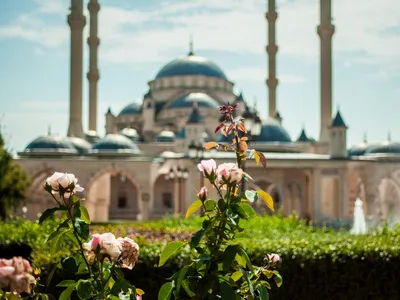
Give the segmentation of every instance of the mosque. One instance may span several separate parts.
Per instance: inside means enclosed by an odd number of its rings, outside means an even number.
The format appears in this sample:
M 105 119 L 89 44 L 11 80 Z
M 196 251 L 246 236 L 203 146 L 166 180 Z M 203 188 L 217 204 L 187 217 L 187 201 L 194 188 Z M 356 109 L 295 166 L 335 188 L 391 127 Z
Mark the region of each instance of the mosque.
M 143 220 L 162 217 L 167 214 L 184 213 L 204 183 L 195 166 L 201 158 L 214 158 L 219 163 L 235 160 L 233 153 L 214 151 L 204 153 L 201 144 L 209 140 L 227 141 L 213 133 L 220 119 L 218 106 L 227 103 L 240 103 L 240 114 L 246 118 L 245 125 L 249 132 L 249 147 L 263 152 L 268 160 L 267 171 L 263 170 L 251 159 L 246 162 L 246 170 L 255 180 L 247 184 L 249 188 L 258 187 L 270 193 L 275 202 L 275 207 L 288 214 L 295 210 L 300 217 L 312 219 L 316 222 L 351 219 L 355 198 L 360 197 L 363 201 L 366 215 L 372 220 L 400 217 L 400 144 L 388 140 L 378 144 L 370 144 L 366 141 L 348 150 L 346 139 L 348 128 L 340 111 L 332 113 L 332 37 L 335 31 L 331 15 L 331 0 L 320 0 L 320 25 L 316 28 L 320 39 L 320 113 L 321 121 L 320 136 L 316 139 L 309 137 L 303 128 L 297 139 L 292 139 L 284 128 L 282 117 L 276 109 L 276 91 L 278 84 L 276 73 L 276 56 L 278 49 L 275 40 L 275 27 L 278 15 L 274 0 L 268 0 L 266 17 L 268 29 L 266 53 L 268 57 L 268 75 L 266 86 L 268 91 L 269 117 L 263 121 L 255 109 L 248 106 L 243 95 L 234 93 L 234 82 L 213 62 L 196 54 L 192 44 L 187 55 L 167 63 L 148 84 L 148 91 L 143 97 L 142 103 L 130 103 L 118 113 L 111 106 L 106 113 L 106 136 L 100 137 L 97 133 L 97 85 L 99 80 L 98 59 L 99 38 L 97 34 L 99 5 L 98 0 L 90 0 L 88 4 L 90 29 L 87 41 L 89 48 L 89 69 L 87 76 L 89 87 L 89 122 L 87 132 L 83 130 L 82 115 L 83 57 L 83 30 L 86 24 L 86 18 L 83 13 L 83 0 L 72 0 L 68 20 L 71 35 L 70 54 L 70 107 L 67 137 L 50 134 L 33 139 L 18 155 L 17 162 L 34 178 L 25 203 L 28 218 L 36 218 L 38 213 L 53 205 L 53 201 L 42 189 L 43 180 L 55 171 L 74 173 L 85 190 L 85 203 L 94 221 L 122 220 Z M 253 207 L 260 213 L 270 213 L 263 204 L 256 202 Z

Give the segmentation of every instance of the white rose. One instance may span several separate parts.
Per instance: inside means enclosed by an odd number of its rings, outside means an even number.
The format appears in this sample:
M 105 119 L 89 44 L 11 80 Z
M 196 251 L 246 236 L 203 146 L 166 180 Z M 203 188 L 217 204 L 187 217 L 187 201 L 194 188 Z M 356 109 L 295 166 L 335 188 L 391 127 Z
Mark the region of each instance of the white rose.
M 80 186 L 77 184 L 78 180 L 75 176 L 74 174 L 66 173 L 55 172 L 51 177 L 47 178 L 45 185 L 48 187 L 51 187 L 51 192 L 54 194 L 59 194 L 61 186 L 65 191 L 64 195 L 65 197 L 69 197 L 74 193 L 78 192 L 82 192 L 84 189 Z M 74 189 L 71 191 L 69 188 L 72 183 L 74 185 Z

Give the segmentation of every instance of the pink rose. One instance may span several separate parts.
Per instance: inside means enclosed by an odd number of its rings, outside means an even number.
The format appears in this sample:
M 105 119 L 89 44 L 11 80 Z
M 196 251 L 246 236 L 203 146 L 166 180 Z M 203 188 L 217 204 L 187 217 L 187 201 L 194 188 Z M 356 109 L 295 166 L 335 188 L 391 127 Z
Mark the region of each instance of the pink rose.
M 199 200 L 205 201 L 207 198 L 207 188 L 204 186 L 203 186 L 198 194 L 198 197 L 201 199 Z
M 204 175 L 207 176 L 215 172 L 216 168 L 216 163 L 214 159 L 211 159 L 207 160 L 203 160 L 198 164 L 198 168 L 201 173 L 202 171 Z
M 102 238 L 100 234 L 94 234 L 91 241 L 91 249 L 96 250 L 99 245 L 101 247 L 102 242 Z
M 232 183 L 236 182 L 240 182 L 243 177 L 243 171 L 241 168 L 240 169 L 236 163 L 224 163 L 220 165 L 219 165 L 217 169 L 216 170 L 217 178 L 219 183 L 224 183 L 222 182 L 228 180 Z
M 279 254 L 271 253 L 273 254 L 269 254 L 267 255 L 268 261 L 269 261 L 273 263 L 277 263 L 280 259 L 280 258 Z
M 136 298 L 136 300 L 142 300 L 142 297 L 139 295 L 137 295 Z
M 15 268 L 11 266 L 4 266 L 0 267 L 0 289 L 3 289 L 8 287 L 10 283 L 11 279 L 15 272 Z

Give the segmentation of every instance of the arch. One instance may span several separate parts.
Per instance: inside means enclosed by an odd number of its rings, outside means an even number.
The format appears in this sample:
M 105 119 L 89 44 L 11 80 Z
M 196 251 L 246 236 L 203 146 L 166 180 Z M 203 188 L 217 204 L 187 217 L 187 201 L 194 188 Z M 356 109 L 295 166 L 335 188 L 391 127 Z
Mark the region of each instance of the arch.
M 51 176 L 55 172 L 54 168 L 46 167 L 30 176 L 31 182 L 28 188 L 26 193 L 25 204 L 27 208 L 27 218 L 33 220 L 37 219 L 38 214 L 42 213 L 48 208 L 56 206 L 55 200 L 52 197 L 44 188 L 44 184 L 47 178 Z
M 383 218 L 381 219 L 387 220 L 389 224 L 397 223 L 400 222 L 400 186 L 398 182 L 394 180 L 391 176 L 387 176 L 380 181 L 378 188 L 378 192 L 379 194 L 377 199 L 378 209 L 378 214 Z
M 142 208 L 142 204 L 140 200 L 140 189 L 133 175 L 127 170 L 119 168 L 107 168 L 99 171 L 93 176 L 88 181 L 85 189 L 86 193 L 86 200 L 84 204 L 87 208 L 92 219 L 96 221 L 107 221 L 111 219 L 122 219 L 133 220 L 138 218 Z
M 292 214 L 294 211 L 299 217 L 303 217 L 304 212 L 303 195 L 303 188 L 300 182 L 296 181 L 292 181 L 287 184 L 285 188 L 287 197 L 284 200 L 284 206 L 286 206 L 287 210 L 286 210 L 288 214 Z
M 180 193 L 176 191 L 175 180 L 170 180 L 166 179 L 166 174 L 159 174 L 155 180 L 153 186 L 153 202 L 149 204 L 152 209 L 152 213 L 153 217 L 161 217 L 167 214 L 173 214 L 175 211 L 177 198 Z

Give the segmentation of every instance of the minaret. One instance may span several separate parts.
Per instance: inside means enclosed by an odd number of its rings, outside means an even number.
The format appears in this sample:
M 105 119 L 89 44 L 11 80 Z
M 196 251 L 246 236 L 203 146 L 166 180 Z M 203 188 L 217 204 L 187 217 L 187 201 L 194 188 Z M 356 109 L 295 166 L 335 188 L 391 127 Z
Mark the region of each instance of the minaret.
M 98 37 L 98 14 L 100 7 L 98 0 L 91 0 L 88 4 L 88 8 L 90 15 L 90 34 L 87 40 L 90 49 L 89 56 L 89 71 L 87 74 L 87 78 L 89 82 L 89 124 L 88 131 L 97 131 L 97 84 L 99 79 L 98 62 L 98 47 L 100 43 L 100 39 Z
M 68 16 L 67 20 L 71 30 L 70 53 L 70 104 L 68 136 L 72 135 L 79 137 L 83 137 L 82 114 L 82 94 L 83 72 L 83 29 L 86 23 L 86 19 L 83 13 L 83 0 L 71 0 L 70 14 Z
M 318 35 L 320 36 L 321 47 L 320 52 L 320 88 L 321 96 L 320 94 L 321 116 L 320 142 L 329 142 L 329 133 L 328 131 L 330 123 L 332 119 L 332 37 L 335 31 L 335 27 L 332 23 L 331 4 L 331 0 L 320 0 L 320 24 L 317 28 Z
M 266 48 L 266 51 L 268 55 L 268 78 L 266 82 L 268 90 L 269 112 L 269 117 L 274 117 L 277 109 L 276 106 L 276 89 L 278 84 L 278 80 L 276 77 L 276 54 L 278 50 L 278 47 L 275 40 L 276 30 L 275 26 L 278 15 L 276 11 L 276 7 L 275 0 L 268 0 L 268 11 L 266 14 L 266 18 L 268 22 L 268 44 Z
M 193 38 L 191 34 L 189 42 L 189 51 L 188 56 L 192 56 L 195 55 L 194 52 L 193 42 Z

